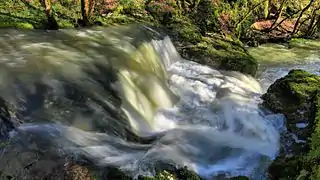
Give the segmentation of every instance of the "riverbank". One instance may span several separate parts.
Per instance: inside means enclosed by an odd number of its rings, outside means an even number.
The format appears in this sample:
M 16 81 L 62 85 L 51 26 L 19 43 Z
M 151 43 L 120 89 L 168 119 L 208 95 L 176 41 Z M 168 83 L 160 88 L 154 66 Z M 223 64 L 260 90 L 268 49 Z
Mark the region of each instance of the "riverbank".
M 248 2 L 244 1 L 230 2 L 226 2 L 222 0 L 212 1 L 203 0 L 199 1 L 164 1 L 160 0 L 138 1 L 94 0 L 47 0 L 43 1 L 35 0 L 14 0 L 0 3 L 0 27 L 5 28 L 32 29 L 52 29 L 75 28 L 95 26 L 103 26 L 124 25 L 134 23 L 141 23 L 162 29 L 171 36 L 180 54 L 185 58 L 220 69 L 239 71 L 243 73 L 255 76 L 258 67 L 257 62 L 246 50 L 243 46 L 256 46 L 260 44 L 271 42 L 287 42 L 293 37 L 315 38 L 319 36 L 319 27 L 315 25 L 318 21 L 317 16 L 319 12 L 318 3 L 309 4 L 303 3 L 297 4 L 283 4 L 280 0 L 269 4 L 265 4 L 261 2 Z M 295 27 L 298 17 L 303 23 L 299 24 L 299 28 Z M 312 32 L 306 31 L 306 27 L 313 28 Z
M 52 6 L 52 14 L 50 23 L 46 14 L 46 8 L 38 1 L 33 1 L 8 1 L 1 4 L 0 11 L 0 27 L 5 28 L 32 29 L 55 29 L 88 27 L 97 25 L 101 26 L 124 25 L 132 23 L 143 23 L 162 30 L 171 36 L 180 54 L 185 58 L 220 69 L 239 71 L 246 74 L 255 75 L 257 70 L 258 63 L 256 59 L 251 56 L 244 47 L 246 45 L 255 46 L 262 43 L 273 42 L 289 42 L 289 46 L 295 46 L 301 43 L 302 39 L 290 39 L 293 37 L 306 37 L 311 38 L 317 35 L 309 37 L 302 34 L 289 34 L 294 28 L 294 21 L 289 21 L 284 28 L 284 33 L 273 33 L 267 32 L 272 25 L 269 20 L 260 21 L 256 24 L 257 13 L 252 11 L 257 11 L 261 9 L 255 9 L 255 4 L 251 4 L 241 12 L 236 10 L 242 9 L 240 5 L 219 4 L 219 0 L 212 4 L 184 4 L 182 9 L 175 3 L 168 1 L 149 1 L 148 6 L 144 1 L 132 3 L 113 5 L 109 0 L 107 4 L 97 6 L 90 19 L 91 24 L 84 24 L 81 10 L 80 1 L 55 1 Z M 181 174 L 191 178 L 190 171 L 187 172 L 178 170 L 169 173 L 167 169 L 158 173 L 157 179 L 165 179 L 180 178 Z M 70 173 L 72 169 L 81 169 L 76 175 L 82 174 L 90 171 L 76 165 L 71 165 L 56 171 L 62 173 Z M 224 7 L 219 9 L 211 14 L 212 8 L 219 6 Z M 57 167 L 62 167 L 66 162 L 62 161 Z M 284 27 L 274 28 L 278 31 L 282 31 Z M 201 179 L 196 174 L 193 179 Z M 240 19 L 235 17 L 240 13 Z M 114 179 L 120 179 L 117 175 Z M 120 173 L 121 177 L 126 175 Z M 99 8 L 106 5 L 103 9 Z M 270 24 L 265 27 L 264 24 Z

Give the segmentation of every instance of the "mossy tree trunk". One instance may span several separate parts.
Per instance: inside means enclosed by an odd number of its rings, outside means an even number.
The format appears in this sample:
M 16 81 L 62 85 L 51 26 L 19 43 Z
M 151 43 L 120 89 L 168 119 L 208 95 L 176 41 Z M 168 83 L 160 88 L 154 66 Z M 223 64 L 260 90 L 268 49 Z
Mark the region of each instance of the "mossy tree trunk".
M 89 25 L 89 0 L 81 0 L 81 11 L 83 23 L 83 25 Z
M 83 25 L 86 26 L 90 25 L 91 23 L 91 15 L 93 14 L 95 6 L 95 0 L 81 0 L 81 10 Z
M 239 39 L 243 31 L 241 28 L 242 23 L 243 23 L 248 19 L 250 15 L 252 15 L 253 12 L 263 4 L 263 1 L 261 1 L 249 8 L 248 7 L 248 11 L 243 17 L 239 18 L 241 20 L 238 22 L 236 22 L 234 27 L 232 31 L 238 38 Z
M 47 19 L 46 29 L 56 29 L 60 28 L 58 26 L 57 20 L 56 22 L 52 9 L 52 4 L 51 0 L 45 0 L 43 1 L 42 1 L 44 8 L 45 6 L 45 11 Z
M 318 7 L 314 7 L 314 9 L 312 11 L 310 21 L 307 29 L 306 36 L 310 36 L 309 37 L 313 36 L 316 31 L 317 27 L 317 23 L 318 25 L 320 22 L 320 14 L 318 14 L 320 10 L 320 4 L 319 2 Z
M 273 23 L 269 29 L 269 31 L 272 31 L 274 28 L 277 22 L 281 19 L 283 11 L 285 7 L 285 3 L 286 4 L 288 0 L 283 0 L 278 11 L 277 10 L 276 18 Z M 281 24 L 279 23 L 277 26 L 278 26 Z
M 265 0 L 264 5 L 264 19 L 267 19 L 269 15 L 269 7 L 270 3 L 269 5 L 270 1 L 271 0 Z
M 319 23 L 320 25 L 320 15 L 317 15 L 313 16 L 308 28 L 307 34 L 306 35 L 310 37 L 311 37 L 315 34 L 317 30 L 317 26 L 320 26 Z
M 298 27 L 300 20 L 302 17 L 305 11 L 306 12 L 308 10 L 315 1 L 314 0 L 310 0 L 310 1 L 307 6 L 304 7 L 301 12 L 297 20 L 296 21 L 292 32 L 291 35 L 293 35 L 298 31 Z

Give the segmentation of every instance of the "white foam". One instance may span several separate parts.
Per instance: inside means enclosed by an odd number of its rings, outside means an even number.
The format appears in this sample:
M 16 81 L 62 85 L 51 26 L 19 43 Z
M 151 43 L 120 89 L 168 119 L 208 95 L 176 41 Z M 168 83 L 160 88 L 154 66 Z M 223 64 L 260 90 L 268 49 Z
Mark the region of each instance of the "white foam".
M 117 71 L 119 82 L 113 84 L 121 96 L 123 109 L 127 114 L 132 130 L 139 136 L 149 136 L 161 133 L 162 138 L 147 146 L 127 142 L 119 138 L 112 137 L 107 134 L 92 132 L 86 132 L 72 127 L 68 127 L 55 124 L 40 124 L 32 125 L 24 124 L 17 129 L 21 132 L 34 133 L 37 137 L 46 139 L 58 148 L 68 152 L 82 154 L 94 160 L 100 165 L 117 165 L 135 175 L 140 174 L 153 174 L 153 164 L 161 160 L 167 163 L 172 162 L 178 165 L 186 165 L 200 174 L 207 177 L 221 173 L 225 174 L 254 176 L 255 172 L 262 164 L 261 157 L 272 159 L 276 156 L 279 146 L 279 132 L 283 124 L 283 118 L 277 115 L 266 115 L 258 108 L 259 97 L 263 91 L 259 83 L 253 78 L 240 73 L 219 71 L 204 65 L 181 59 L 169 38 L 167 36 L 164 40 L 152 41 L 152 49 L 149 44 L 143 45 L 137 54 L 133 53 L 128 56 L 118 56 L 126 59 L 108 59 L 105 63 L 110 62 Z M 85 78 L 80 65 L 76 66 L 80 60 L 89 66 L 91 61 L 95 61 L 101 51 L 95 51 L 96 57 L 86 59 L 83 53 L 70 49 L 71 53 L 66 53 L 69 49 L 62 49 L 52 44 L 49 49 L 56 54 L 64 52 L 63 58 L 53 62 L 63 62 L 64 67 L 60 69 L 61 73 L 69 77 L 76 82 Z M 110 37 L 106 34 L 87 31 L 78 33 L 78 37 L 109 38 L 119 50 L 113 53 L 133 51 L 133 46 L 125 40 L 114 37 Z M 101 100 L 104 96 L 104 90 L 93 86 L 92 90 Z M 178 97 L 179 100 L 177 104 L 171 91 Z M 97 46 L 85 47 L 86 52 Z M 72 63 L 69 68 L 68 63 L 69 59 Z M 158 52 L 159 56 L 154 53 L 153 49 Z M 54 60 L 43 58 L 44 61 Z M 25 46 L 25 50 L 32 48 Z M 98 62 L 104 62 L 100 58 Z

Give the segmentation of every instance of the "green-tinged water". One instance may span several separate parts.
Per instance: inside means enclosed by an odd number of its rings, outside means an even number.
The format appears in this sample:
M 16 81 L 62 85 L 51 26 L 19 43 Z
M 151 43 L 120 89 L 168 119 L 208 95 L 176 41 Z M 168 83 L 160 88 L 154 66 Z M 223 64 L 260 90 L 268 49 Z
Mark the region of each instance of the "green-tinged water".
M 298 64 L 303 63 L 307 61 L 312 61 L 320 58 L 320 40 L 310 40 L 293 39 L 289 43 L 285 44 L 265 44 L 258 47 L 248 48 L 249 52 L 252 56 L 258 60 L 261 67 L 266 65 L 273 66 L 287 64 Z
M 267 62 L 262 54 L 281 54 L 288 51 L 301 55 L 296 49 L 275 48 L 280 45 L 267 45 L 249 50 L 260 54 L 257 59 L 263 64 L 268 64 L 267 71 L 261 70 L 260 79 L 263 86 L 253 77 L 236 72 L 221 71 L 205 65 L 182 59 L 168 36 L 162 35 L 153 29 L 138 25 L 111 28 L 52 31 L 48 32 L 34 31 L 1 30 L 0 54 L 2 73 L 0 93 L 11 111 L 16 114 L 21 124 L 17 124 L 16 132 L 9 134 L 20 140 L 12 147 L 12 151 L 5 151 L 5 156 L 0 157 L 0 161 L 6 161 L 10 164 L 0 164 L 0 170 L 10 174 L 20 173 L 21 168 L 28 164 L 29 159 L 22 155 L 16 156 L 16 152 L 23 152 L 27 148 L 32 157 L 40 151 L 42 159 L 60 156 L 70 156 L 96 167 L 118 166 L 131 175 L 154 175 L 155 169 L 170 164 L 181 166 L 185 165 L 208 180 L 214 176 L 247 176 L 255 180 L 266 179 L 265 173 L 271 161 L 278 153 L 283 122 L 283 115 L 267 114 L 259 108 L 259 96 L 267 89 L 264 85 L 272 83 L 279 74 L 288 72 L 273 60 Z M 288 59 L 289 55 L 280 57 L 279 62 Z M 310 54 L 304 56 L 305 63 Z M 22 177 L 26 171 L 18 175 Z

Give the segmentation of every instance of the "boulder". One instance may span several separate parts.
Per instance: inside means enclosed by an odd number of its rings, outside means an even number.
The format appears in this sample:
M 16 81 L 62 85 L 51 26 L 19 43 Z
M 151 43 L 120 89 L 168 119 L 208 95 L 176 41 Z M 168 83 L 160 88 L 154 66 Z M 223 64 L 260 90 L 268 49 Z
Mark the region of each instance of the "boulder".
M 10 113 L 8 109 L 5 101 L 1 98 L 0 99 L 0 140 L 3 140 L 8 138 L 8 133 L 14 128 L 14 124 L 11 120 L 11 118 Z M 1 147 L 1 142 L 0 144 L 0 149 Z
M 288 133 L 297 137 L 290 140 L 292 142 L 291 149 L 291 153 L 280 153 L 279 157 L 274 161 L 269 170 L 270 175 L 270 179 L 320 179 L 320 97 L 320 77 L 302 70 L 296 69 L 298 70 L 291 70 L 286 76 L 275 81 L 275 83 L 270 86 L 266 94 L 262 96 L 264 107 L 276 113 L 281 113 L 285 115 L 287 122 L 286 122 Z

